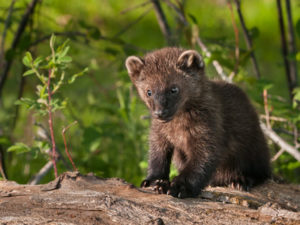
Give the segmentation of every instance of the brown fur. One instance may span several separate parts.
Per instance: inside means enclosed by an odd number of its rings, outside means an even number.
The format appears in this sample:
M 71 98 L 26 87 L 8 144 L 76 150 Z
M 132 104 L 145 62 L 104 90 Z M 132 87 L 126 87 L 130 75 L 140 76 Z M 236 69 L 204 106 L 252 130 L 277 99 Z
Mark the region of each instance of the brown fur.
M 269 157 L 268 148 L 259 124 L 257 115 L 249 100 L 243 91 L 234 85 L 219 81 L 209 81 L 204 74 L 204 64 L 202 58 L 197 52 L 176 48 L 165 48 L 147 54 L 143 59 L 133 56 L 126 59 L 126 65 L 131 79 L 137 89 L 140 96 L 152 113 L 152 123 L 150 133 L 150 150 L 148 176 L 142 183 L 143 188 L 153 184 L 159 193 L 168 193 L 176 197 L 196 197 L 202 189 L 209 184 L 214 185 L 232 185 L 236 187 L 246 189 L 262 182 L 270 176 Z M 172 158 L 179 172 L 178 176 L 169 183 L 169 177 L 170 163 Z

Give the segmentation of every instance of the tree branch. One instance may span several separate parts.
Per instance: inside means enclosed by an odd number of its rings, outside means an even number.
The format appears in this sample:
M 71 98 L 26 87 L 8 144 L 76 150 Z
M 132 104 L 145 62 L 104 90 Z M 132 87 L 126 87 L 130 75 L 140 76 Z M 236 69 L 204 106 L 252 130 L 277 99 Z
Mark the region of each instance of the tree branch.
M 40 180 L 51 170 L 53 166 L 53 162 L 52 161 L 48 161 L 41 169 L 31 180 L 29 183 L 30 185 L 34 185 L 39 184 Z
M 31 15 L 34 11 L 35 7 L 38 2 L 43 0 L 32 0 L 30 4 L 28 6 L 25 12 L 19 25 L 10 48 L 10 50 L 14 51 L 16 48 L 24 31 L 26 27 L 28 22 Z M 9 72 L 13 59 L 9 59 L 5 64 L 2 74 L 0 74 L 0 100 L 2 95 L 2 90 Z
M 268 93 L 266 89 L 263 90 L 264 103 L 265 117 L 267 126 L 270 130 L 271 127 L 270 122 L 270 115 L 268 105 Z
M 120 14 L 124 14 L 128 13 L 128 12 L 136 9 L 139 8 L 143 7 L 151 3 L 151 1 L 149 0 L 147 1 L 146 1 L 137 5 L 136 5 L 132 7 L 130 7 L 126 9 L 121 11 Z
M 217 60 L 213 60 L 212 63 L 220 77 L 224 80 L 229 83 L 232 83 L 232 79 L 225 74 L 223 69 L 219 62 Z M 206 56 L 209 58 L 211 57 L 211 53 L 207 48 L 202 41 L 198 35 L 196 42 L 197 41 L 198 46 L 199 46 Z
M 185 18 L 185 16 L 180 7 L 178 7 L 173 3 L 169 0 L 163 0 L 166 4 L 176 12 L 180 21 L 186 26 L 188 25 L 188 23 Z M 178 3 L 179 5 L 179 2 Z
M 4 51 L 5 46 L 5 42 L 7 30 L 9 26 L 12 14 L 14 9 L 14 5 L 16 1 L 17 0 L 13 0 L 10 5 L 8 15 L 5 21 L 5 23 L 2 35 L 0 49 L 0 65 L 3 69 L 4 63 L 4 55 L 5 49 Z
M 286 0 L 286 7 L 288 23 L 288 44 L 289 54 L 294 55 L 296 55 L 297 51 L 296 46 L 295 36 L 293 24 L 292 20 L 292 16 L 291 5 L 290 0 Z M 293 87 L 294 88 L 296 87 L 298 82 L 297 75 L 297 63 L 295 59 L 289 59 L 290 75 Z
M 240 4 L 240 0 L 235 0 L 235 2 L 239 18 L 241 24 L 244 37 L 247 47 L 248 51 L 250 51 L 250 55 L 252 64 L 253 66 L 254 72 L 256 77 L 259 78 L 261 77 L 257 62 L 253 49 L 253 47 L 252 40 L 245 23 L 243 15 L 241 9 Z
M 170 28 L 168 24 L 164 13 L 161 7 L 159 0 L 151 0 L 151 1 L 153 5 L 158 22 L 161 30 L 166 40 L 168 45 L 172 45 L 173 43 Z
M 287 42 L 285 33 L 285 29 L 284 25 L 282 9 L 281 0 L 277 0 L 277 7 L 278 17 L 280 32 L 281 43 L 283 59 L 284 61 L 285 70 L 288 83 L 288 87 L 289 91 L 290 99 L 293 99 L 293 90 L 295 86 L 295 82 L 291 76 L 290 65 L 288 59 L 288 53 Z
M 291 155 L 300 162 L 300 152 L 295 148 L 286 142 L 271 129 L 267 128 L 267 126 L 263 123 L 260 124 L 260 125 L 265 135 L 272 140 L 272 141 L 283 149 Z
M 280 156 L 281 155 L 286 151 L 284 149 L 280 149 L 280 151 L 279 151 L 272 157 L 271 162 L 273 162 L 277 160 Z
M 152 8 L 148 9 L 135 20 L 132 22 L 128 24 L 116 34 L 115 33 L 114 37 L 117 37 L 123 34 L 124 33 L 130 28 L 134 25 L 136 24 L 146 16 L 151 10 L 151 9 Z
M 231 80 L 237 74 L 239 65 L 239 57 L 240 53 L 239 48 L 239 32 L 237 26 L 235 22 L 234 14 L 232 5 L 231 0 L 228 0 L 227 4 L 229 8 L 231 14 L 231 18 L 234 31 L 235 37 L 235 63 L 234 70 L 230 76 Z

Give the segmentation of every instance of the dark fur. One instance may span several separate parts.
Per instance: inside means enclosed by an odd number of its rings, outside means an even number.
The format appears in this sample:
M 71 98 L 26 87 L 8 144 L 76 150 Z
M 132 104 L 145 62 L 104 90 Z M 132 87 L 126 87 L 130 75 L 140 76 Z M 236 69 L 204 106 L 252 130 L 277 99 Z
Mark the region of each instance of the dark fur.
M 204 66 L 201 56 L 194 51 L 187 52 L 183 49 L 175 48 L 165 48 L 148 54 L 143 59 L 135 57 L 129 57 L 126 62 L 130 77 L 141 97 L 152 113 L 152 122 L 150 134 L 150 150 L 148 176 L 142 183 L 142 187 L 153 185 L 159 193 L 168 193 L 176 197 L 193 197 L 198 195 L 201 190 L 209 184 L 214 185 L 232 185 L 236 187 L 245 189 L 263 182 L 270 176 L 269 153 L 265 139 L 259 125 L 258 117 L 248 98 L 241 89 L 234 85 L 219 81 L 209 81 L 204 74 Z M 170 163 L 172 158 L 180 174 L 169 183 Z M 148 91 L 151 90 L 151 96 L 147 96 Z

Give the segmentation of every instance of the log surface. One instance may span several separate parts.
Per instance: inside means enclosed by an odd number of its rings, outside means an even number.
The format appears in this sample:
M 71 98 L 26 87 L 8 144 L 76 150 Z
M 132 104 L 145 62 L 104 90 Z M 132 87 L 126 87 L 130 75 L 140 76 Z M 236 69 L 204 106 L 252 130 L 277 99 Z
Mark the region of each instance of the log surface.
M 253 189 L 249 192 L 238 191 L 230 188 L 216 187 L 207 187 L 198 198 L 179 199 L 166 195 L 155 194 L 151 189 L 143 189 L 137 188 L 121 179 L 116 178 L 106 179 L 96 177 L 92 174 L 84 175 L 74 172 L 67 172 L 48 184 L 38 185 L 20 185 L 11 181 L 0 181 L 0 224 L 81 224 L 209 224 L 296 224 L 300 224 L 300 185 L 278 184 L 272 181 Z

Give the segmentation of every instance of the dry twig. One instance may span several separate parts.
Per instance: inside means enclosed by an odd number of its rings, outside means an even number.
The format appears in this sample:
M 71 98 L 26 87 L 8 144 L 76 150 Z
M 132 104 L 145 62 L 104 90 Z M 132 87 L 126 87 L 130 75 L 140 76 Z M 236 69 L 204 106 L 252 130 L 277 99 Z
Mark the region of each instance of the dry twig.
M 264 104 L 264 108 L 266 117 L 265 120 L 266 118 L 266 123 L 268 128 L 271 129 L 270 120 L 270 116 L 268 106 L 268 94 L 266 89 L 263 90 Z
M 273 116 L 269 116 L 268 119 L 273 121 L 284 122 L 288 122 L 288 120 L 284 118 Z M 261 118 L 266 120 L 267 118 L 267 116 L 265 115 L 260 115 L 260 119 Z
M 74 122 L 68 125 L 67 127 L 63 128 L 62 133 L 64 143 L 65 147 L 65 151 L 73 167 L 74 171 L 77 171 L 77 169 L 74 162 L 73 161 L 71 156 L 68 150 L 67 145 L 66 139 L 65 136 L 66 131 L 72 126 L 76 124 L 77 122 L 78 121 L 74 121 Z
M 272 140 L 272 141 L 283 149 L 291 155 L 297 160 L 300 161 L 300 152 L 294 147 L 289 144 L 285 141 L 279 136 L 271 129 L 267 128 L 267 126 L 263 123 L 260 124 L 260 125 L 265 135 Z
M 48 161 L 39 171 L 39 172 L 32 177 L 28 183 L 29 184 L 31 185 L 38 184 L 43 177 L 51 170 L 53 166 L 53 162 L 52 161 Z M 39 137 L 40 138 L 50 143 L 51 143 L 51 136 L 49 132 L 42 124 L 37 123 L 34 125 L 38 126 L 38 130 L 37 133 Z M 62 160 L 63 163 L 65 167 L 69 170 L 71 169 L 63 156 L 58 148 L 56 148 L 57 159 Z M 45 152 L 49 154 L 51 150 L 52 149 L 49 149 Z
M 137 5 L 133 6 L 121 11 L 120 14 L 125 14 L 129 12 L 138 8 L 144 7 L 145 6 L 151 3 L 151 1 L 149 0 L 147 1 L 146 1 Z
M 39 184 L 40 180 L 50 171 L 53 166 L 53 162 L 52 161 L 48 161 L 40 170 L 30 181 L 29 183 L 30 185 L 34 185 Z
M 285 150 L 281 148 L 272 158 L 271 161 L 272 162 L 276 161 L 285 151 Z

